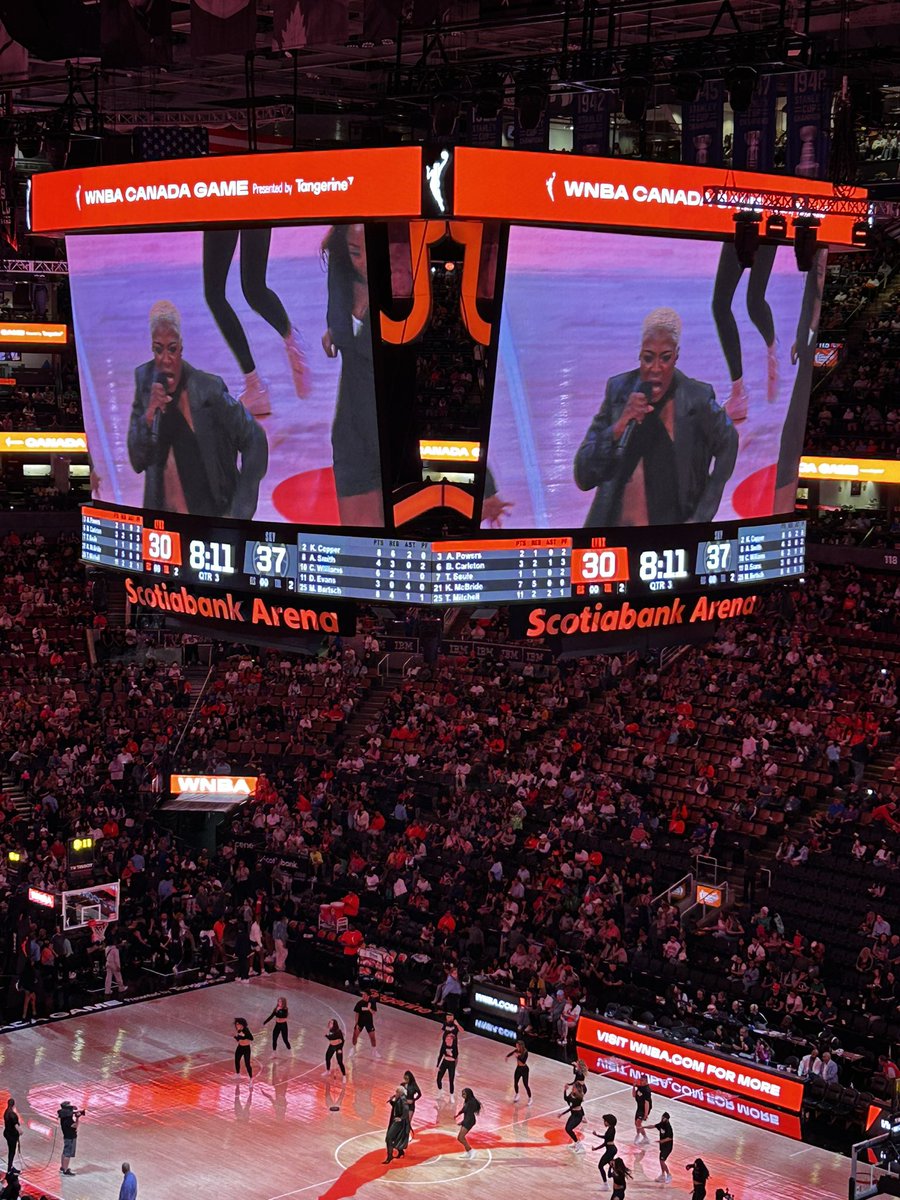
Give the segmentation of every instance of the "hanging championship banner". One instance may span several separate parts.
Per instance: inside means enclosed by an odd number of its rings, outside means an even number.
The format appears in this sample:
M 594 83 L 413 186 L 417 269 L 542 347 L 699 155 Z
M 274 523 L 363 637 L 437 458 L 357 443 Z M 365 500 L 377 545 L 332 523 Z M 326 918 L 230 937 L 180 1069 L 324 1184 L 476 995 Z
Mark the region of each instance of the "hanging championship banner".
M 704 83 L 697 100 L 682 105 L 682 163 L 687 164 L 718 167 L 723 166 L 724 83 L 720 80 L 711 80 Z
M 788 171 L 798 176 L 816 179 L 825 178 L 827 169 L 832 93 L 826 70 L 799 71 L 787 78 L 787 161 Z
M 546 151 L 549 147 L 549 116 L 546 110 L 542 113 L 536 128 L 531 129 L 523 129 L 520 123 L 518 109 L 514 119 L 514 144 L 516 149 Z
M 577 154 L 604 156 L 609 154 L 610 104 L 610 93 L 605 91 L 575 93 L 573 97 L 573 150 Z
M 773 170 L 777 79 L 770 75 L 761 75 L 758 79 L 751 103 L 746 112 L 734 112 L 732 163 L 733 169 L 766 172 Z
M 467 139 L 468 145 L 485 148 L 499 148 L 502 143 L 502 115 L 498 113 L 497 117 L 481 118 L 477 117 L 473 112 L 469 124 L 469 135 Z

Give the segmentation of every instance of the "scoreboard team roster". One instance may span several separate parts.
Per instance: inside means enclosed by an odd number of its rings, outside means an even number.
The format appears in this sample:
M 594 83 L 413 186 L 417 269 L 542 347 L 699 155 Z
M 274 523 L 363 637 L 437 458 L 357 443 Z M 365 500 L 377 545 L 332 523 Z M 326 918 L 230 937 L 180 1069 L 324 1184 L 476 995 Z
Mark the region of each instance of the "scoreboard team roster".
M 96 502 L 82 509 L 82 559 L 93 564 L 168 581 L 243 592 L 427 605 L 527 603 L 610 596 L 624 598 L 662 592 L 677 593 L 800 577 L 804 570 L 805 522 L 796 520 L 617 529 L 602 534 L 592 529 L 539 537 L 530 533 L 430 541 L 386 535 L 371 536 L 287 525 L 269 526 L 254 522 L 218 521 L 176 514 L 126 510 Z

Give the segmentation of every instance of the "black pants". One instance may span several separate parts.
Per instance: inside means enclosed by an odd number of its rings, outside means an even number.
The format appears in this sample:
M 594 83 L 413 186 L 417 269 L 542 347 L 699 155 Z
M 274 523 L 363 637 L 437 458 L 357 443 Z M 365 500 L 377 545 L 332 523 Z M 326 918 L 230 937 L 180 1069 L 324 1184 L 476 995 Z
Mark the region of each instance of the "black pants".
M 530 1098 L 532 1094 L 529 1085 L 529 1078 L 530 1068 L 527 1066 L 517 1066 L 514 1073 L 514 1093 L 518 1095 L 519 1085 L 520 1080 L 526 1093 Z
M 235 1049 L 234 1064 L 236 1073 L 240 1074 L 240 1065 L 243 1060 L 248 1075 L 251 1079 L 253 1074 L 250 1058 L 250 1046 L 242 1046 L 238 1045 Z
M 278 295 L 267 286 L 266 277 L 271 236 L 271 228 L 223 229 L 207 230 L 203 236 L 203 271 L 205 298 L 211 312 L 226 342 L 238 361 L 242 372 L 246 374 L 255 369 L 255 363 L 241 322 L 225 296 L 227 279 L 237 245 L 240 239 L 240 267 L 242 292 L 249 305 L 284 338 L 290 331 L 290 320 Z
M 280 1023 L 276 1023 L 272 1031 L 272 1049 L 274 1052 L 280 1037 L 284 1042 L 286 1048 L 290 1050 L 291 1048 L 288 1037 L 287 1021 Z
M 722 348 L 732 381 L 742 378 L 743 368 L 739 333 L 732 309 L 734 295 L 744 269 L 739 262 L 733 241 L 723 244 L 713 292 L 712 310 Z M 750 271 L 746 299 L 748 315 L 768 346 L 773 346 L 775 339 L 774 319 L 765 295 L 774 262 L 777 246 L 761 244 L 757 249 L 754 264 Z
M 565 1127 L 565 1131 L 569 1138 L 574 1142 L 578 1141 L 574 1131 L 584 1121 L 584 1115 L 583 1111 L 571 1111 L 567 1120 Z
M 706 1182 L 702 1183 L 694 1183 L 691 1200 L 706 1200 Z
M 337 1063 L 342 1075 L 346 1075 L 343 1059 L 343 1053 L 342 1048 L 329 1045 L 326 1052 L 325 1061 L 326 1070 L 330 1071 L 332 1059 L 336 1056 Z
M 3 1135 L 6 1139 L 8 1147 L 8 1162 L 7 1173 L 13 1169 L 15 1156 L 18 1146 L 19 1140 L 18 1136 L 11 1136 Z
M 598 1163 L 598 1168 L 604 1183 L 607 1179 L 606 1172 L 606 1167 L 610 1165 L 617 1156 L 617 1146 L 611 1145 L 605 1149 L 601 1158 Z
M 437 1075 L 437 1086 L 438 1090 L 442 1090 L 442 1081 L 446 1073 L 449 1081 L 449 1090 L 451 1097 L 455 1093 L 455 1084 L 456 1062 L 444 1060 L 439 1067 Z

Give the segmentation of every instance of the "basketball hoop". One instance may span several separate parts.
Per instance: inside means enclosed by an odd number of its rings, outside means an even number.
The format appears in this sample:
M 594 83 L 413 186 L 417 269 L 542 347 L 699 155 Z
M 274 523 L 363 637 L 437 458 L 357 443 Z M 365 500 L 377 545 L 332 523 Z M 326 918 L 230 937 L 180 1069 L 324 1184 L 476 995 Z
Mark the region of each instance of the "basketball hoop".
M 102 944 L 105 940 L 105 932 L 110 922 L 105 920 L 93 919 L 89 919 L 86 923 L 90 930 L 92 943 L 97 944 Z

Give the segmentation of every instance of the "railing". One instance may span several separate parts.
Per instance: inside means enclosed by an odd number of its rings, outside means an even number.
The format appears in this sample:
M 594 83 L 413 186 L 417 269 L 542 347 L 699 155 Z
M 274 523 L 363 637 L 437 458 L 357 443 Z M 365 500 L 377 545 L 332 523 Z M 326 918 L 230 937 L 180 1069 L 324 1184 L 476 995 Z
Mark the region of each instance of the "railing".
M 874 1138 L 853 1145 L 851 1152 L 851 1165 L 849 1185 L 849 1200 L 865 1200 L 879 1194 L 878 1179 L 889 1173 L 869 1160 L 868 1150 L 891 1141 L 894 1135 L 885 1133 Z
M 173 752 L 172 761 L 176 763 L 179 750 L 182 743 L 193 723 L 199 705 L 206 691 L 213 673 L 213 666 L 210 665 L 204 682 L 198 693 L 185 722 Z

